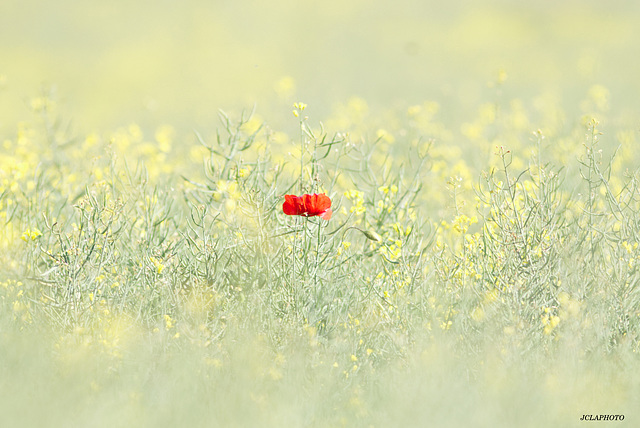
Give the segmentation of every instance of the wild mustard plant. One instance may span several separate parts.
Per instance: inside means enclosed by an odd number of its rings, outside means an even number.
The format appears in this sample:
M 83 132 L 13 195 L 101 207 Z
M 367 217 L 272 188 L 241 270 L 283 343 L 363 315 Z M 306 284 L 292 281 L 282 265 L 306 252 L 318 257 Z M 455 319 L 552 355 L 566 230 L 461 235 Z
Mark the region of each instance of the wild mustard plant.
M 52 366 L 91 397 L 106 398 L 123 388 L 133 409 L 143 401 L 159 402 L 155 390 L 186 375 L 176 388 L 194 388 L 203 398 L 222 400 L 230 393 L 255 410 L 244 416 L 254 422 L 272 409 L 286 409 L 289 400 L 300 400 L 297 386 L 302 381 L 319 404 L 306 421 L 313 426 L 384 419 L 374 404 L 385 397 L 402 406 L 394 391 L 372 392 L 373 385 L 393 384 L 400 391 L 410 391 L 408 372 L 427 384 L 441 375 L 445 391 L 457 391 L 451 376 L 464 371 L 463 385 L 489 385 L 494 395 L 503 399 L 508 377 L 548 376 L 540 391 L 558 398 L 556 365 L 579 373 L 583 366 L 570 366 L 567 358 L 595 367 L 611 354 L 632 362 L 639 348 L 638 275 L 638 176 L 613 156 L 610 162 L 599 148 L 609 136 L 589 121 L 582 156 L 556 166 L 549 139 L 574 138 L 574 129 L 564 138 L 534 131 L 515 148 L 494 144 L 493 159 L 480 166 L 457 159 L 462 153 L 438 140 L 447 134 L 434 122 L 438 108 L 430 103 L 408 109 L 410 132 L 376 123 L 370 137 L 310 125 L 305 104 L 295 105 L 300 139 L 285 139 L 251 113 L 220 114 L 221 130 L 211 135 L 179 136 L 169 127 L 160 127 L 150 143 L 140 127 L 132 125 L 105 137 L 94 134 L 34 156 L 47 131 L 20 125 L 17 137 L 5 145 L 15 150 L 9 160 L 2 159 L 0 199 L 2 261 L 0 288 L 1 321 L 7 329 L 49 337 L 42 344 L 56 351 Z M 513 136 L 522 133 L 524 108 L 517 103 L 494 117 L 482 106 L 483 126 Z M 321 217 L 329 207 L 284 215 L 285 194 L 326 194 L 333 210 L 330 220 Z M 364 120 L 369 116 L 362 102 L 352 101 L 352 120 Z M 407 146 L 412 158 L 386 157 L 383 151 Z M 201 171 L 185 167 L 195 153 L 203 155 Z M 124 380 L 125 374 L 147 379 L 141 388 Z M 230 421 L 234 415 L 217 406 L 213 416 Z M 153 376 L 146 376 L 139 362 L 148 363 Z M 182 139 L 192 138 L 193 148 L 180 147 Z M 579 171 L 582 182 L 569 176 L 567 171 Z M 626 390 L 617 383 L 610 390 Z

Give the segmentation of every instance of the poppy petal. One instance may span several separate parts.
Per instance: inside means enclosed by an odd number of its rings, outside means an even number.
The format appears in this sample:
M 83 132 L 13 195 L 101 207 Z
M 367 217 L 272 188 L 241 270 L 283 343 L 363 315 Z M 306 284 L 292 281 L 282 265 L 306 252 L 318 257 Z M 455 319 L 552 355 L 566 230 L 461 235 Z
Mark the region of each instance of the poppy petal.
M 320 214 L 320 217 L 324 219 L 325 220 L 330 220 L 330 219 L 332 215 L 332 211 L 329 207 L 324 213 Z
M 283 212 L 288 215 L 301 215 L 304 211 L 304 209 L 301 198 L 294 195 L 285 195 L 285 201 L 283 205 Z
M 301 196 L 289 195 L 285 195 L 285 201 L 283 205 L 283 212 L 288 215 L 315 216 L 320 216 L 327 221 L 332 217 L 331 204 L 331 199 L 326 194 L 322 193 L 323 194 L 305 194 Z
M 308 215 L 313 216 L 319 215 L 323 213 L 331 206 L 331 199 L 324 194 L 314 194 L 312 195 L 304 195 L 304 208 Z
M 313 196 L 308 194 L 304 194 L 301 198 L 302 200 L 303 210 L 305 214 L 311 215 L 313 202 L 312 203 Z
M 316 211 L 321 212 L 325 211 L 326 210 L 331 207 L 331 201 L 329 197 L 325 194 L 323 192 L 322 194 L 314 195 L 315 196 L 314 207 Z

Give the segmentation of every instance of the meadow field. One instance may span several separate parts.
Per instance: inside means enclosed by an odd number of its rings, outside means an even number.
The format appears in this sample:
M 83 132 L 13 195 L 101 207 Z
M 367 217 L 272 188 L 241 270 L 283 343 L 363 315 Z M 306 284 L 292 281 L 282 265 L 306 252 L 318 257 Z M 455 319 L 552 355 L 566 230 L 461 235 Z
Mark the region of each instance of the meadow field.
M 630 1 L 466 1 L 444 5 L 434 1 L 219 2 L 117 1 L 98 4 L 77 1 L 5 0 L 0 8 L 0 427 L 575 427 L 591 423 L 640 427 L 640 56 L 640 6 Z M 332 218 L 285 214 L 285 195 L 323 194 L 331 199 Z

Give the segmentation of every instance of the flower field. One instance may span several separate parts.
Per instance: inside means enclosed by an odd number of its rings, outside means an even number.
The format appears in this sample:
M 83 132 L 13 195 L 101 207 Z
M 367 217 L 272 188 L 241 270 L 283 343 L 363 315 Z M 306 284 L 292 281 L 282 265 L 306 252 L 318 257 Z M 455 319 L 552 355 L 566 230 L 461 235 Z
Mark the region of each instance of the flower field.
M 616 415 L 615 425 L 638 426 L 640 418 L 640 127 L 637 47 L 639 8 L 630 2 L 607 6 L 594 2 L 541 3 L 537 6 L 495 0 L 473 9 L 408 2 L 384 13 L 369 10 L 384 3 L 314 6 L 275 1 L 272 5 L 167 5 L 161 10 L 134 3 L 110 33 L 106 29 L 125 3 L 95 9 L 67 0 L 69 15 L 49 19 L 45 2 L 34 16 L 19 2 L 9 2 L 4 14 L 40 23 L 39 30 L 29 34 L 0 20 L 14 33 L 0 51 L 11 62 L 0 65 L 0 424 L 21 427 L 445 427 L 582 426 L 585 416 Z M 260 21 L 278 16 L 293 26 L 289 35 Z M 370 22 L 363 39 L 349 30 L 351 18 Z M 60 25 L 88 38 L 52 38 Z M 213 74 L 207 79 L 188 61 L 197 57 Z M 280 48 L 260 50 L 260 32 Z M 145 10 L 152 23 L 128 26 Z M 174 32 L 175 39 L 156 33 L 156 24 Z M 71 75 L 86 60 L 86 78 Z M 79 16 L 91 16 L 99 25 L 80 24 Z M 421 24 L 433 12 L 437 18 L 431 28 Z

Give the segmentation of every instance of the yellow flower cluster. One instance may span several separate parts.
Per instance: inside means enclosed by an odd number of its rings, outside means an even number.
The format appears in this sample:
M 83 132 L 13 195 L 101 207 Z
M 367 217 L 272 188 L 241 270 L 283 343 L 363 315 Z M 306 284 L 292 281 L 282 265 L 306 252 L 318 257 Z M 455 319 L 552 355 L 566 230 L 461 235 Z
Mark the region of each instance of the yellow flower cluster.
M 351 202 L 351 206 L 348 212 L 356 215 L 360 215 L 366 212 L 366 208 L 364 204 L 364 196 L 363 192 L 353 189 L 354 190 L 345 191 L 344 196 Z
M 41 236 L 42 236 L 42 232 L 39 229 L 36 228 L 32 229 L 26 229 L 23 233 L 21 237 L 21 238 L 24 242 L 33 241 L 34 241 Z

